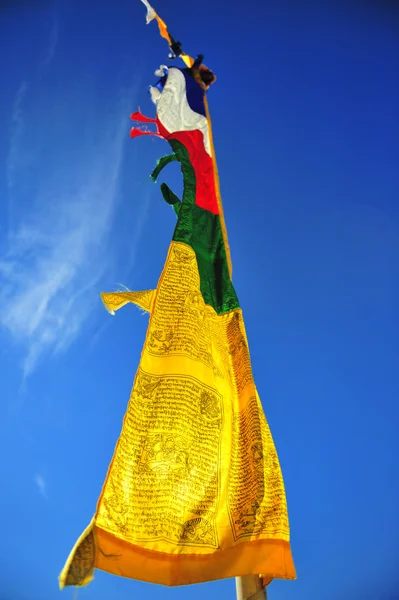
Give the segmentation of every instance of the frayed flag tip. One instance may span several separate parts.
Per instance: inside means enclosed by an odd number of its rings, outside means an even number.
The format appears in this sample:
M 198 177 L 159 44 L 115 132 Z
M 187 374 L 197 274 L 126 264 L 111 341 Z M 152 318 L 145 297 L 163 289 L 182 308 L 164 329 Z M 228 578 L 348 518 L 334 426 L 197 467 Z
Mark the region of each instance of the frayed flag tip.
M 146 22 L 148 24 L 156 17 L 156 13 L 155 11 L 148 2 L 147 0 L 141 0 L 144 5 L 145 5 L 147 9 Z

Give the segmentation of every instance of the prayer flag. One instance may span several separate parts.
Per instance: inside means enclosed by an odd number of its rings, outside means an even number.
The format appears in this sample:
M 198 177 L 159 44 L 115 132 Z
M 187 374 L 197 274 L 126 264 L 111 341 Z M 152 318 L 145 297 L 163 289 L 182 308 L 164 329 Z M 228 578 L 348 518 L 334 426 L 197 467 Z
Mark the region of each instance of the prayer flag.
M 156 135 L 168 141 L 172 152 L 159 161 L 152 175 L 154 181 L 170 161 L 179 161 L 184 182 L 183 196 L 180 200 L 166 184 L 160 185 L 163 196 L 177 214 L 177 222 L 161 276 L 155 290 L 101 294 L 106 307 L 111 313 L 130 302 L 149 312 L 148 330 L 123 425 L 93 519 L 76 544 L 60 576 L 60 586 L 85 585 L 91 580 L 95 568 L 126 577 L 168 585 L 179 585 L 253 574 L 263 577 L 265 585 L 275 578 L 295 579 L 295 570 L 290 549 L 288 517 L 283 479 L 276 450 L 254 381 L 242 311 L 232 281 L 230 255 L 222 208 L 206 91 L 215 78 L 211 71 L 189 57 L 185 68 L 161 67 L 158 84 L 150 90 L 157 107 L 154 119 L 137 112 L 131 116 L 136 123 L 153 123 L 154 132 L 134 127 L 130 136 Z M 151 18 L 157 18 L 162 35 L 172 44 L 166 25 L 146 2 Z

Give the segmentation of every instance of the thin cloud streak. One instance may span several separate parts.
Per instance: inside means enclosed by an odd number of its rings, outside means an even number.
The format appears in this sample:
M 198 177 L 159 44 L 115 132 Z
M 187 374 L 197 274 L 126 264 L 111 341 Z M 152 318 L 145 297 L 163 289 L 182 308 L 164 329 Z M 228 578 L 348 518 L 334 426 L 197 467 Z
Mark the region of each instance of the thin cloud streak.
M 129 259 L 127 264 L 126 271 L 122 275 L 126 279 L 136 266 L 137 258 L 141 255 L 137 251 L 137 249 L 140 245 L 145 226 L 150 214 L 151 205 L 154 200 L 155 192 L 157 191 L 155 187 L 150 184 L 145 189 L 142 194 L 139 205 L 137 217 L 133 225 L 133 227 L 129 241 Z
M 41 474 L 36 474 L 34 478 L 34 481 L 38 489 L 40 494 L 47 500 L 48 500 L 47 487 L 47 483 L 44 478 Z
M 26 351 L 22 366 L 24 377 L 30 375 L 43 357 L 66 349 L 79 333 L 91 310 L 90 292 L 95 286 L 107 267 L 109 250 L 107 240 L 117 202 L 119 176 L 122 164 L 124 142 L 128 137 L 128 116 L 132 93 L 125 92 L 114 115 L 88 115 L 86 136 L 81 135 L 80 126 L 82 104 L 80 95 L 67 99 L 56 98 L 52 104 L 59 107 L 60 119 L 43 114 L 42 122 L 31 125 L 27 138 L 34 140 L 40 139 L 40 145 L 54 147 L 55 161 L 52 156 L 51 169 L 36 156 L 33 163 L 38 173 L 38 196 L 28 205 L 21 199 L 20 211 L 21 216 L 9 233 L 9 246 L 0 260 L 0 301 L 3 307 L 0 317 L 0 325 L 7 330 L 14 340 L 22 344 Z M 18 165 L 21 122 L 25 121 L 20 102 L 28 89 L 21 85 L 14 104 L 9 160 L 15 202 L 18 202 L 18 178 L 24 179 L 24 167 Z M 72 155 L 66 153 L 55 142 L 65 138 L 72 147 Z M 101 120 L 102 127 L 99 133 L 96 121 Z M 66 114 L 70 115 L 67 123 L 61 118 Z M 88 91 L 81 89 L 82 98 Z
M 40 64 L 39 67 L 43 69 L 47 67 L 51 62 L 54 57 L 56 49 L 57 43 L 58 45 L 59 29 L 58 21 L 55 17 L 50 32 L 48 45 L 46 55 Z
M 10 146 L 6 164 L 6 171 L 8 194 L 8 218 L 9 230 L 12 231 L 14 224 L 14 201 L 13 199 L 16 180 L 18 170 L 23 162 L 21 158 L 21 147 L 23 140 L 25 131 L 24 108 L 24 101 L 27 93 L 31 85 L 29 81 L 23 80 L 20 84 L 16 93 L 12 109 Z M 59 34 L 59 27 L 58 20 L 55 16 L 50 32 L 45 56 L 38 66 L 39 71 L 47 68 L 53 60 L 58 42 Z
M 11 133 L 10 146 L 6 164 L 7 180 L 8 189 L 10 190 L 14 187 L 15 181 L 15 175 L 18 165 L 18 150 L 23 137 L 24 129 L 23 109 L 22 107 L 25 96 L 29 86 L 28 82 L 24 80 L 21 83 L 17 91 L 12 108 L 11 127 Z

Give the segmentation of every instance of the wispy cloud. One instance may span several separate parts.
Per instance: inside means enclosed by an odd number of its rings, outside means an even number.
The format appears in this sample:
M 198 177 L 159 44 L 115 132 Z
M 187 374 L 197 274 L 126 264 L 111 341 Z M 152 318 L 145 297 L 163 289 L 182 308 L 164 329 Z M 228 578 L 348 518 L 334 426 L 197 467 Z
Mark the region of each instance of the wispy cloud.
M 40 494 L 47 500 L 48 500 L 47 489 L 47 483 L 43 476 L 40 474 L 36 474 L 34 478 L 34 481 L 38 489 Z
M 49 65 L 53 58 L 55 54 L 56 48 L 58 42 L 59 32 L 59 27 L 57 18 L 55 17 L 50 31 L 47 49 L 46 54 L 39 66 L 43 69 Z
M 24 131 L 23 104 L 24 99 L 29 86 L 28 82 L 24 80 L 19 86 L 13 103 L 11 121 L 11 134 L 9 150 L 6 166 L 7 174 L 7 182 L 9 191 L 11 191 L 15 183 L 15 176 L 18 165 L 18 150 L 20 147 Z
M 8 246 L 0 259 L 0 323 L 26 350 L 23 362 L 24 376 L 30 375 L 44 355 L 65 349 L 77 336 L 91 309 L 88 293 L 98 281 L 108 264 L 107 239 L 117 201 L 118 180 L 122 162 L 124 141 L 128 136 L 128 116 L 131 99 L 131 91 L 115 97 L 115 112 L 109 116 L 109 106 L 98 107 L 95 116 L 92 111 L 94 91 L 83 84 L 69 94 L 62 93 L 62 97 L 44 98 L 30 93 L 25 116 L 21 102 L 27 98 L 27 86 L 22 84 L 17 93 L 13 110 L 11 139 L 8 160 L 9 185 L 13 188 L 14 219 L 9 233 Z M 30 144 L 29 170 L 19 159 L 21 148 L 21 125 L 25 121 L 24 144 Z M 35 104 L 40 103 L 40 120 L 29 119 L 29 111 L 35 111 Z
M 137 261 L 140 255 L 137 250 L 140 244 L 145 226 L 150 214 L 150 209 L 158 190 L 150 181 L 149 184 L 143 190 L 141 195 L 140 202 L 134 223 L 132 224 L 129 239 L 129 246 L 126 253 L 127 258 L 126 263 L 126 268 L 122 275 L 125 280 L 131 271 L 136 267 Z
M 9 227 L 12 231 L 14 223 L 14 206 L 13 197 L 17 174 L 20 167 L 23 166 L 26 156 L 26 152 L 22 151 L 23 145 L 23 141 L 26 128 L 24 109 L 24 102 L 31 83 L 24 79 L 20 84 L 16 93 L 12 108 L 10 145 L 6 165 L 7 182 L 8 192 L 8 215 Z M 58 20 L 55 16 L 50 30 L 44 58 L 38 65 L 38 70 L 43 71 L 51 62 L 54 57 L 59 35 L 59 29 Z

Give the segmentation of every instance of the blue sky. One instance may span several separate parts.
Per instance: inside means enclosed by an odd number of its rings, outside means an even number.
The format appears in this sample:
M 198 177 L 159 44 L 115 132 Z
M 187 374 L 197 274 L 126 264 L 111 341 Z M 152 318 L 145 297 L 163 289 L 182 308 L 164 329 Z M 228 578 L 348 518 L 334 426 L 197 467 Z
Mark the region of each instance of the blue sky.
M 269 600 L 359 600 L 369 596 L 379 600 L 399 599 L 398 367 L 399 363 L 399 165 L 398 12 L 390 1 L 298 2 L 268 0 L 251 4 L 205 0 L 200 5 L 176 0 L 154 4 L 189 53 L 202 53 L 219 78 L 209 94 L 223 198 L 233 260 L 235 285 L 244 311 L 257 385 L 278 449 L 285 478 L 298 580 L 271 584 Z M 50 600 L 73 597 L 73 590 L 58 591 L 57 576 L 74 542 L 91 518 L 119 432 L 145 335 L 147 319 L 131 305 L 112 318 L 103 308 L 98 294 L 125 285 L 134 290 L 155 287 L 173 231 L 175 216 L 148 177 L 157 159 L 167 151 L 165 142 L 155 139 L 129 140 L 130 114 L 139 107 L 150 116 L 154 111 L 147 92 L 155 69 L 166 60 L 167 49 L 154 24 L 145 27 L 145 9 L 138 0 L 107 2 L 9 0 L 0 4 L 0 349 L 0 474 L 2 483 L 0 569 L 0 600 Z M 155 593 L 159 600 L 234 597 L 234 580 L 176 589 L 156 587 L 98 572 L 94 583 L 79 592 L 79 599 L 122 600 Z M 177 164 L 168 167 L 168 181 L 175 190 L 182 188 Z

